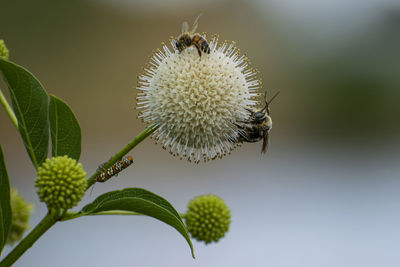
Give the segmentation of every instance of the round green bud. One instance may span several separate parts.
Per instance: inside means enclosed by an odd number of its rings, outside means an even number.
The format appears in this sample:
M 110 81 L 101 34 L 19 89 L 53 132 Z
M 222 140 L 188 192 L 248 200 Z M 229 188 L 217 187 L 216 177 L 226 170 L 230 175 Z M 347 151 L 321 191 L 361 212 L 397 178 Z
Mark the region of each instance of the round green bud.
M 7 241 L 7 244 L 12 245 L 16 242 L 21 240 L 25 231 L 29 228 L 29 221 L 30 215 L 33 210 L 33 204 L 27 202 L 21 197 L 16 188 L 12 188 L 10 195 L 10 200 L 12 215 L 12 221 Z
M 9 51 L 6 46 L 4 42 L 4 40 L 0 39 L 0 57 L 4 59 L 8 60 L 9 56 Z
M 81 164 L 74 159 L 64 156 L 58 156 L 51 159 L 47 159 L 38 169 L 37 177 L 35 185 L 37 188 L 37 192 L 41 201 L 46 203 L 48 209 L 67 210 L 77 205 L 84 195 L 87 186 L 86 173 L 83 169 Z
M 229 230 L 231 219 L 230 209 L 220 197 L 213 195 L 204 195 L 193 198 L 188 205 L 188 210 L 184 217 L 186 222 L 186 226 L 192 237 L 199 241 L 203 241 L 207 244 L 213 242 L 218 242 L 220 238 L 224 237 L 225 233 Z

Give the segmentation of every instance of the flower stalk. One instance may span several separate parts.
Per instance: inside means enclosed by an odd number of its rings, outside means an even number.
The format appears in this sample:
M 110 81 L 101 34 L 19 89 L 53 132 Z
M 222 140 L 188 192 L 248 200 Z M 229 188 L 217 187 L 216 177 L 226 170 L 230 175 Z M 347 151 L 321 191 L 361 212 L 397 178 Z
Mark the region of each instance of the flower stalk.
M 66 221 L 78 218 L 83 216 L 87 216 L 110 215 L 126 215 L 133 216 L 131 215 L 142 216 L 147 216 L 142 214 L 141 213 L 129 211 L 116 210 L 114 211 L 105 211 L 89 214 L 87 214 L 79 212 L 68 212 L 64 215 L 63 216 L 60 221 Z M 185 218 L 185 214 L 181 213 L 180 214 L 181 218 Z
M 129 143 L 120 151 L 111 158 L 103 167 L 105 169 L 109 168 L 112 165 L 119 160 L 135 147 L 141 142 L 154 132 L 157 128 L 156 126 L 152 125 L 151 125 L 144 130 Z M 87 190 L 96 182 L 96 178 L 97 176 L 101 171 L 102 170 L 98 170 L 87 180 L 88 184 L 87 188 L 85 189 Z
M 57 217 L 49 213 L 48 213 L 36 227 L 17 245 L 0 263 L 0 267 L 6 267 L 10 266 L 21 257 L 23 253 L 31 247 L 45 232 L 57 222 Z

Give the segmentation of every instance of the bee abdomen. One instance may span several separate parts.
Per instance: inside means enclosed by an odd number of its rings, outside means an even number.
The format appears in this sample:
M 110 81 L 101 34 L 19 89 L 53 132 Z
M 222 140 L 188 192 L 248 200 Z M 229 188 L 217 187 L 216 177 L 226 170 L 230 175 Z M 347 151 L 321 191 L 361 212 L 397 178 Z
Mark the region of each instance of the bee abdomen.
M 201 36 L 196 34 L 193 38 L 193 43 L 202 51 L 208 54 L 210 53 L 210 50 L 209 45 L 206 40 L 206 39 Z

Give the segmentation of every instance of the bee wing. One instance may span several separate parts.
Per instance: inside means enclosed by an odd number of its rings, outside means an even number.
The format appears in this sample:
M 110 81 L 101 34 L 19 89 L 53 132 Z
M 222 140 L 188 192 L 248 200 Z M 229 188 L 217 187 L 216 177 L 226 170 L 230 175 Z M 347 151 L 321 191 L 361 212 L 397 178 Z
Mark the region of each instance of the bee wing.
M 193 26 L 191 32 L 194 33 L 195 33 L 196 29 L 197 30 L 199 18 L 203 15 L 201 14 L 199 14 L 197 18 L 195 20 L 193 24 Z
M 189 30 L 189 26 L 188 21 L 187 23 L 186 21 L 182 23 L 182 33 L 188 32 Z
M 261 153 L 265 154 L 267 152 L 269 141 L 269 135 L 268 131 L 263 131 L 263 141 Z

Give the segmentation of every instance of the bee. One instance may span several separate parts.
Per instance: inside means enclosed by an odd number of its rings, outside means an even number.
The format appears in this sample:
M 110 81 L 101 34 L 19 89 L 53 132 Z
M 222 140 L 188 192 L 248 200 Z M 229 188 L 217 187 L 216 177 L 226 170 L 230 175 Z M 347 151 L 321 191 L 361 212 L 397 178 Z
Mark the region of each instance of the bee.
M 197 50 L 200 57 L 201 57 L 203 51 L 209 55 L 210 51 L 209 45 L 204 37 L 199 34 L 195 32 L 198 26 L 198 21 L 202 14 L 200 14 L 195 20 L 191 31 L 189 31 L 189 24 L 185 21 L 182 25 L 182 34 L 180 35 L 175 43 L 175 45 L 179 52 L 180 53 L 185 49 L 193 45 L 195 46 Z
M 103 169 L 100 165 L 99 169 L 103 171 L 96 177 L 96 181 L 101 183 L 105 182 L 109 179 L 114 176 L 116 176 L 123 170 L 133 163 L 133 159 L 132 156 L 127 156 L 118 161 L 107 169 Z
M 246 121 L 240 121 L 241 124 L 234 124 L 240 129 L 239 136 L 237 140 L 239 142 L 249 142 L 251 143 L 256 142 L 263 141 L 261 152 L 265 154 L 267 150 L 269 142 L 269 133 L 272 128 L 272 120 L 270 116 L 270 112 L 269 105 L 272 101 L 280 92 L 278 91 L 268 102 L 265 98 L 265 106 L 260 110 L 255 111 L 250 109 L 246 109 L 250 112 L 250 118 Z

